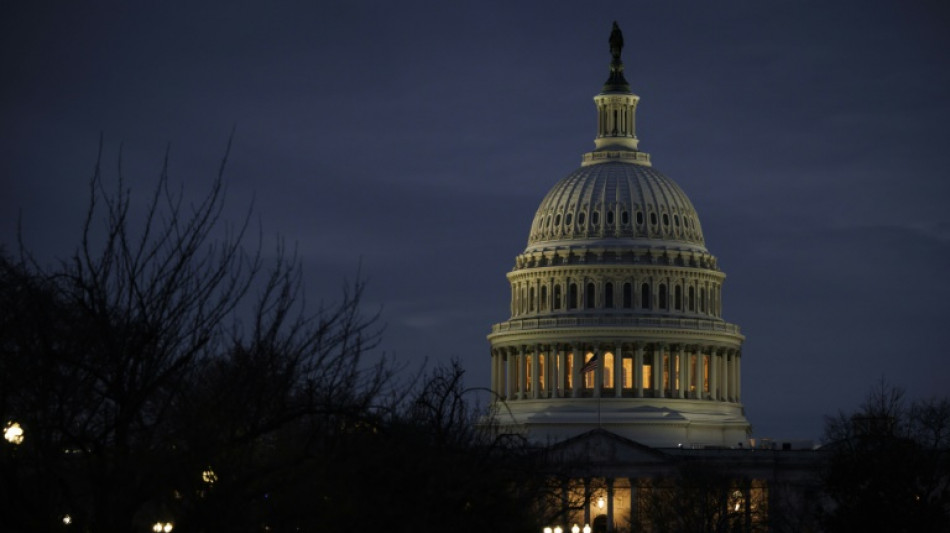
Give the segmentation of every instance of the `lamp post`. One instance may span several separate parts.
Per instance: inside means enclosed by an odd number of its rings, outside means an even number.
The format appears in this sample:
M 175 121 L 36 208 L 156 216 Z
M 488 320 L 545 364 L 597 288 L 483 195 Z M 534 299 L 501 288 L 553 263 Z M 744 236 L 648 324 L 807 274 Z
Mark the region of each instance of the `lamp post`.
M 4 426 L 3 435 L 6 441 L 14 445 L 18 445 L 22 443 L 24 439 L 24 431 L 18 422 L 10 421 Z

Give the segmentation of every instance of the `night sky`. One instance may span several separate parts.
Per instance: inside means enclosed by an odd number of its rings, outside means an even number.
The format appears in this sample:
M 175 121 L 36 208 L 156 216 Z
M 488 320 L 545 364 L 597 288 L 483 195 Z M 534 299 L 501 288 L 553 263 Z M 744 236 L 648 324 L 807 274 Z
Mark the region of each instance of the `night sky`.
M 593 148 L 596 120 L 592 99 L 608 76 L 608 33 L 615 18 L 624 30 L 626 78 L 640 98 L 637 135 L 656 168 L 680 184 L 698 211 L 708 246 L 727 275 L 722 297 L 725 318 L 744 332 L 743 402 L 757 437 L 818 439 L 824 415 L 854 408 L 882 376 L 917 399 L 950 391 L 950 217 L 946 205 L 950 197 L 950 14 L 944 2 L 625 2 L 428 2 L 18 2 L 5 6 L 0 22 L 0 242 L 11 250 L 21 220 L 25 242 L 46 263 L 69 254 L 78 243 L 100 134 L 105 138 L 106 177 L 112 181 L 121 143 L 125 181 L 142 200 L 151 192 L 169 144 L 172 181 L 194 197 L 206 192 L 234 127 L 235 137 L 227 172 L 229 220 L 239 221 L 252 201 L 270 253 L 278 236 L 297 249 L 305 269 L 307 301 L 332 300 L 360 265 L 368 283 L 368 310 L 381 308 L 387 328 L 381 349 L 408 366 L 460 358 L 470 386 L 488 386 L 490 325 L 508 319 L 509 288 L 505 276 L 526 243 L 533 215 L 545 193 Z

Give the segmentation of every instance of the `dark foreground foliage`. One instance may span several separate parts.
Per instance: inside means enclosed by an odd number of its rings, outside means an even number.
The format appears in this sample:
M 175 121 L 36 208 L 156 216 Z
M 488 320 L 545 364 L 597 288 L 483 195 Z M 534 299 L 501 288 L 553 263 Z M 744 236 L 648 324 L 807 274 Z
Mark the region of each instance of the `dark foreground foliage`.
M 476 429 L 477 410 L 469 405 L 459 366 L 439 367 L 416 379 L 396 381 L 391 364 L 366 359 L 380 339 L 375 317 L 361 312 L 362 283 L 348 284 L 337 302 L 309 311 L 302 303 L 299 265 L 281 249 L 267 268 L 259 253 L 247 253 L 242 245 L 247 224 L 228 226 L 221 223 L 223 183 L 220 172 L 208 195 L 195 205 L 170 190 L 165 171 L 144 213 L 135 213 L 120 176 L 117 192 L 106 192 L 97 166 L 91 185 L 90 209 L 77 250 L 55 267 L 40 266 L 23 247 L 17 255 L 0 249 L 0 423 L 16 422 L 25 430 L 22 444 L 0 441 L 0 513 L 5 531 L 151 531 L 155 522 L 174 522 L 174 531 L 346 531 L 397 530 L 437 531 L 534 530 L 537 509 L 532 506 L 544 484 L 533 476 L 535 456 L 519 439 L 498 439 Z
M 839 415 L 826 421 L 826 437 L 833 452 L 823 476 L 824 491 L 829 499 L 823 525 L 829 531 L 950 531 L 950 401 L 946 398 L 907 402 L 903 391 L 882 381 L 869 395 L 856 413 Z

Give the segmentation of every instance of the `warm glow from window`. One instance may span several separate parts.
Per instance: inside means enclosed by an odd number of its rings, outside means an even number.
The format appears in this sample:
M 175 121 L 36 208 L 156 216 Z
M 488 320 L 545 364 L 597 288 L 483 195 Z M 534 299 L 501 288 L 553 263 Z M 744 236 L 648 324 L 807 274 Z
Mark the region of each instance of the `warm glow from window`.
M 545 378 L 546 376 L 546 370 L 545 366 L 547 362 L 547 357 L 542 353 L 538 355 L 538 363 L 539 391 L 543 391 L 547 390 Z
M 622 359 L 623 381 L 623 388 L 629 389 L 634 387 L 633 383 L 634 373 L 633 365 L 634 361 L 629 358 Z
M 524 359 L 524 377 L 525 375 L 524 389 L 527 393 L 531 391 L 532 379 L 532 371 L 531 373 L 532 365 L 532 355 L 525 355 L 523 361 Z
M 650 365 L 644 364 L 642 369 L 643 389 L 652 389 L 653 378 L 652 377 L 653 371 L 652 373 L 653 367 Z
M 568 352 L 566 359 L 566 364 L 567 368 L 566 371 L 567 384 L 567 388 L 572 389 L 574 385 L 573 380 L 574 355 L 573 352 Z
M 606 388 L 614 388 L 614 377 L 613 373 L 614 369 L 614 355 L 610 352 L 605 352 L 602 363 L 603 365 L 603 386 Z

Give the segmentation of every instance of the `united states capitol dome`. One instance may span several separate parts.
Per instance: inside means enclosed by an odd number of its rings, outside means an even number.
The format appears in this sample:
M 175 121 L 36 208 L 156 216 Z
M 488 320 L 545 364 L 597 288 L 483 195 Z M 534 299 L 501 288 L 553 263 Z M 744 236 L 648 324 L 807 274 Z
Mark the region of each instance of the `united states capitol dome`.
M 582 157 L 581 166 L 556 183 L 543 198 L 532 221 L 527 246 L 506 276 L 511 288 L 508 320 L 494 324 L 490 333 L 493 403 L 504 416 L 500 422 L 502 431 L 520 433 L 539 443 L 568 439 L 597 427 L 650 446 L 669 447 L 685 444 L 727 446 L 743 440 L 750 428 L 741 401 L 742 335 L 738 326 L 723 319 L 722 290 L 725 276 L 706 247 L 698 216 L 688 197 L 676 183 L 652 167 L 650 155 L 639 150 L 635 116 L 639 99 L 624 78 L 621 57 L 623 38 L 615 23 L 609 41 L 612 60 L 608 79 L 594 99 L 598 125 L 593 150 Z
M 557 183 L 542 200 L 532 223 L 528 244 L 528 252 L 565 244 L 588 245 L 661 246 L 674 249 L 706 252 L 703 235 L 697 214 L 691 202 L 679 186 L 666 176 L 649 166 L 624 162 L 605 162 L 580 167 Z

